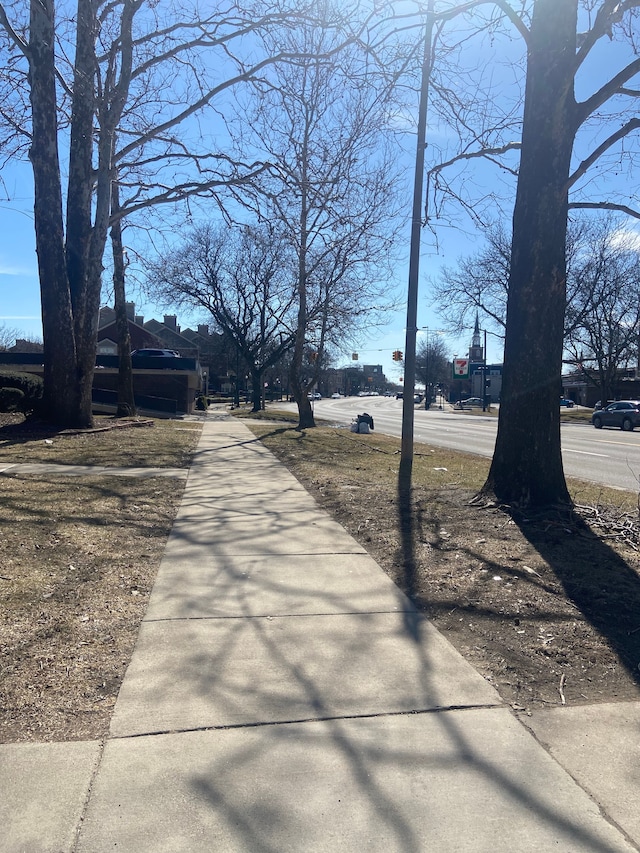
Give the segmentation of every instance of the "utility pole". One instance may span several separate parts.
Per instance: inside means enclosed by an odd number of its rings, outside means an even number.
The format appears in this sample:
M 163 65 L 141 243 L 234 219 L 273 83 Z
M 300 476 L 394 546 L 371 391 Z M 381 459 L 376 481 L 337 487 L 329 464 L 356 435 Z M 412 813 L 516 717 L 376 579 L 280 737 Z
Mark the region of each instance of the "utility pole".
M 483 411 L 484 413 L 487 408 L 487 334 L 486 329 L 482 331 L 484 335 L 483 360 L 483 376 L 482 389 Z
M 401 441 L 400 476 L 405 485 L 410 484 L 413 459 L 415 374 L 416 362 L 417 312 L 420 250 L 421 235 L 427 112 L 432 61 L 432 42 L 434 23 L 434 0 L 428 0 L 425 28 L 421 83 L 417 132 L 417 141 L 411 231 L 407 309 L 404 372 L 403 407 Z

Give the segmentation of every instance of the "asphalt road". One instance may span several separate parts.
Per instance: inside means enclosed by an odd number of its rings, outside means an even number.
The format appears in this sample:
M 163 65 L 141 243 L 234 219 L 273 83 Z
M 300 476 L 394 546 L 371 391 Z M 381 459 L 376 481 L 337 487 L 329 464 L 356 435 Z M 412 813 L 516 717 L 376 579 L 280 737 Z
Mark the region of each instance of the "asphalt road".
M 561 428 L 563 459 L 565 475 L 636 492 L 640 490 L 640 430 L 627 433 L 614 429 L 595 430 L 590 424 L 564 423 Z M 491 457 L 495 442 L 497 419 L 479 414 L 433 410 L 427 411 L 417 405 L 415 411 L 414 434 L 416 441 L 465 451 Z M 337 400 L 327 399 L 313 402 L 318 417 L 341 423 L 350 423 L 358 413 L 367 412 L 374 416 L 375 431 L 400 437 L 401 429 L 402 401 L 383 397 L 351 398 Z M 285 404 L 294 409 L 295 404 Z

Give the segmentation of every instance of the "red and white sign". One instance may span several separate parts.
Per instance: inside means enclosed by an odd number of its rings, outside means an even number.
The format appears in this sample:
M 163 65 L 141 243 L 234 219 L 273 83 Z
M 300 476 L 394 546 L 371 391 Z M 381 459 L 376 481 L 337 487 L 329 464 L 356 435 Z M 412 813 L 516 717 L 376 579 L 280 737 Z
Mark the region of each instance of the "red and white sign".
M 463 379 L 469 378 L 469 372 L 470 360 L 467 358 L 455 358 L 453 361 L 453 374 L 454 378 Z

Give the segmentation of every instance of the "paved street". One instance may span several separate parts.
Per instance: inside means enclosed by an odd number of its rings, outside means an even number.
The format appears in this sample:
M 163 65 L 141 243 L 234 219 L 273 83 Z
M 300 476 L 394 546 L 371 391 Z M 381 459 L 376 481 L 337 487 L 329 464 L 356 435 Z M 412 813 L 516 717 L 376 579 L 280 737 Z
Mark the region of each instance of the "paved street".
M 566 475 L 637 492 L 640 481 L 640 430 L 628 433 L 617 430 L 597 430 L 588 424 L 564 423 L 561 428 L 564 468 Z M 430 410 L 425 412 L 424 407 L 415 406 L 415 441 L 423 442 L 491 457 L 495 442 L 497 418 L 461 412 Z M 352 397 L 340 400 L 320 400 L 313 404 L 318 417 L 342 423 L 349 423 L 357 413 L 367 411 L 373 415 L 376 431 L 400 437 L 401 429 L 402 401 L 383 397 Z M 295 410 L 294 404 L 286 404 L 282 406 Z

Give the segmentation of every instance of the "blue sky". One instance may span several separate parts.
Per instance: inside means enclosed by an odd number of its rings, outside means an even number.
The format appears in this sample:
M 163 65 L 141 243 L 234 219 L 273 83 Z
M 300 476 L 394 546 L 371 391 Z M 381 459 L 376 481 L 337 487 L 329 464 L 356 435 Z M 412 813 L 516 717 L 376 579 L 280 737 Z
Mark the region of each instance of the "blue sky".
M 0 325 L 23 333 L 28 337 L 41 338 L 40 296 L 33 224 L 30 165 L 23 164 L 12 167 L 9 175 L 5 174 L 5 183 L 13 179 L 14 193 L 10 202 L 0 201 L 0 232 L 3 236 L 0 248 Z M 405 313 L 403 308 L 388 317 L 388 325 L 376 331 L 366 340 L 361 340 L 356 347 L 360 363 L 381 364 L 388 378 L 397 381 L 402 371 L 392 359 L 392 352 L 397 349 L 405 350 Z M 423 285 L 419 298 L 418 326 L 437 331 L 440 327 L 437 315 L 427 306 L 427 296 Z M 434 273 L 442 262 L 442 256 L 438 257 L 429 246 L 429 236 L 425 235 L 421 263 L 421 279 Z M 152 317 L 162 319 L 164 309 L 132 296 L 136 301 L 136 311 L 148 319 Z M 408 263 L 398 266 L 396 279 L 402 292 L 406 291 L 408 275 Z M 470 343 L 466 338 L 458 341 L 446 337 L 452 353 L 463 354 Z M 180 316 L 179 321 L 183 327 L 195 324 L 204 318 Z M 500 357 L 498 349 L 489 345 L 489 359 Z M 350 360 L 353 347 L 347 346 L 344 353 L 345 362 Z M 453 260 L 457 254 L 451 253 L 448 260 Z M 411 206 L 411 198 L 407 197 L 407 207 Z M 407 225 L 407 247 L 409 240 L 409 230 Z
M 29 337 L 41 337 L 40 302 L 33 221 L 32 177 L 30 163 L 12 163 L 5 166 L 0 174 L 0 291 L 0 325 Z M 405 309 L 392 313 L 385 328 L 376 329 L 367 338 L 345 347 L 344 362 L 350 362 L 350 353 L 357 349 L 361 363 L 380 363 L 390 379 L 397 380 L 402 371 L 392 359 L 392 351 L 405 348 Z M 444 253 L 436 255 L 431 235 L 425 231 L 423 239 L 424 248 L 421 261 L 421 286 L 419 300 L 418 327 L 440 329 L 439 319 L 429 305 L 424 282 L 427 276 L 434 275 L 442 262 L 453 263 L 458 255 L 464 252 L 464 243 L 458 234 L 441 244 Z M 416 116 L 410 111 L 403 119 L 399 157 L 406 163 L 407 181 L 406 214 L 407 218 L 405 262 L 398 265 L 394 283 L 402 293 L 406 293 L 408 270 L 409 218 L 412 205 L 411 190 L 413 179 L 415 136 L 410 132 Z M 136 311 L 147 319 L 154 317 L 161 319 L 165 309 L 145 302 L 137 292 L 130 291 L 127 296 L 136 302 Z M 466 353 L 471 333 L 461 341 L 446 339 L 452 355 Z M 204 317 L 180 315 L 179 321 L 183 327 L 205 321 Z M 500 355 L 498 348 L 488 353 L 491 359 L 498 359 Z
M 29 337 L 41 338 L 40 295 L 33 218 L 32 174 L 29 163 L 15 163 L 3 170 L 2 177 L 7 197 L 0 200 L 0 232 L 2 236 L 0 247 L 0 325 Z M 377 330 L 366 340 L 361 340 L 356 347 L 345 347 L 344 362 L 350 361 L 352 350 L 357 349 L 360 363 L 381 364 L 388 378 L 396 382 L 403 372 L 392 359 L 392 351 L 405 348 L 405 310 L 401 309 L 389 316 L 387 326 Z M 430 233 L 424 232 L 421 259 L 421 281 L 436 272 L 444 257 L 435 254 Z M 437 316 L 428 306 L 424 284 L 419 297 L 418 326 L 436 330 L 440 328 Z M 136 311 L 149 320 L 152 316 L 161 320 L 165 309 L 146 302 L 139 296 L 131 295 L 136 302 Z M 408 273 L 408 261 L 397 267 L 396 280 L 402 294 L 406 292 Z M 459 354 L 465 353 L 470 341 L 465 338 L 459 342 L 446 337 L 452 353 Z M 203 317 L 180 316 L 179 321 L 183 327 L 203 322 Z M 451 263 L 460 252 L 458 240 L 452 240 L 453 246 L 446 259 Z M 409 157 L 407 163 L 409 185 L 413 178 L 413 165 Z M 499 358 L 499 350 L 489 347 L 489 359 Z M 410 212 L 412 200 L 408 191 L 406 203 Z M 406 232 L 407 253 L 409 241 L 409 227 L 407 223 Z
M 41 337 L 39 286 L 33 227 L 31 169 L 29 163 L 13 163 L 3 169 L 0 175 L 0 234 L 0 325 L 33 337 Z M 434 310 L 430 308 L 426 278 L 435 276 L 443 263 L 453 264 L 459 256 L 473 251 L 477 247 L 468 231 L 447 228 L 440 231 L 437 252 L 431 233 L 424 231 L 421 258 L 418 326 L 438 331 L 440 322 Z M 404 350 L 405 340 L 405 309 L 390 314 L 388 324 L 354 346 L 345 347 L 344 362 L 350 361 L 350 352 L 357 350 L 361 363 L 381 363 L 389 379 L 397 380 L 403 371 L 392 361 L 392 352 L 397 349 Z M 592 77 L 626 61 L 616 43 L 604 43 L 601 62 L 594 61 L 579 81 L 579 96 L 594 89 Z M 409 217 L 412 201 L 409 188 L 406 200 L 407 217 L 405 262 L 398 265 L 395 280 L 402 293 L 406 293 L 408 271 Z M 415 149 L 415 138 L 408 130 L 415 117 L 407 116 L 407 131 L 401 148 L 406 148 L 407 188 L 413 184 L 413 153 Z M 130 298 L 135 299 L 137 313 L 161 319 L 165 310 L 152 304 L 146 304 L 139 296 L 131 294 Z M 471 330 L 458 341 L 447 336 L 446 341 L 451 354 L 465 355 L 472 335 Z M 446 140 L 438 140 L 438 129 L 429 127 L 428 142 L 441 150 L 446 150 Z M 490 336 L 488 354 L 489 361 L 500 360 L 502 348 Z M 204 321 L 202 317 L 179 316 L 179 321 L 183 327 Z M 507 52 L 500 56 L 503 71 L 509 67 Z M 492 173 L 490 180 L 499 181 L 499 173 Z M 489 62 L 488 57 L 483 55 L 483 62 Z M 514 48 L 519 53 L 521 45 Z
M 15 164 L 1 172 L 5 194 L 0 202 L 0 233 L 2 237 L 0 244 L 0 325 L 21 331 L 28 335 L 41 337 L 40 301 L 33 219 L 32 175 L 29 164 Z

